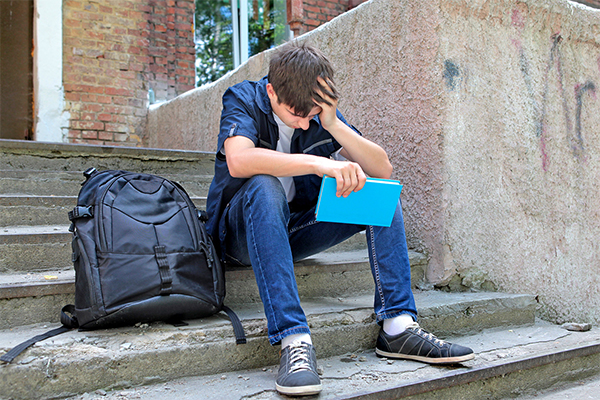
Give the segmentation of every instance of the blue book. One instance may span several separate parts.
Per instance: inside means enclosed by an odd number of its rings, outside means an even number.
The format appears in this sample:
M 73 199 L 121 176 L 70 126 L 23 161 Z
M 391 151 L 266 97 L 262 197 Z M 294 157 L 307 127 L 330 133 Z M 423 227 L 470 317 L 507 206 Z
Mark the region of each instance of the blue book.
M 347 198 L 336 196 L 336 178 L 325 176 L 322 181 L 316 209 L 316 221 L 390 227 L 400 196 L 402 185 L 399 181 L 385 179 L 367 178 L 365 185 L 360 191 L 351 193 Z

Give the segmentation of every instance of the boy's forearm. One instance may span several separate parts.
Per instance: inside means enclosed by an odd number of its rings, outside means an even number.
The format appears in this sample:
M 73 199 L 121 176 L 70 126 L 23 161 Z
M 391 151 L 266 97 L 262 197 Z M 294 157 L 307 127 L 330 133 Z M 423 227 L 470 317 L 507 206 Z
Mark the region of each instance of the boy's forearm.
M 231 175 L 238 178 L 249 178 L 256 175 L 265 174 L 280 177 L 313 174 L 320 176 L 328 175 L 335 178 L 337 183 L 336 191 L 338 196 L 348 196 L 351 192 L 361 190 L 366 180 L 366 176 L 358 163 L 352 162 L 338 161 L 323 157 L 305 154 L 291 154 L 281 153 L 273 150 L 257 148 L 249 148 L 235 154 L 232 159 L 228 157 L 228 166 Z
M 230 157 L 228 155 L 228 167 L 232 176 L 240 178 L 248 178 L 257 175 L 265 174 L 280 177 L 296 176 L 317 173 L 315 165 L 318 161 L 315 156 L 303 154 L 289 154 L 278 152 L 273 150 L 258 148 L 249 148 L 236 153 Z
M 342 146 L 343 150 L 342 154 L 350 160 L 358 163 L 369 176 L 380 178 L 390 178 L 393 168 L 385 151 L 378 145 L 359 135 L 347 125 L 338 119 L 336 123 L 328 130 Z

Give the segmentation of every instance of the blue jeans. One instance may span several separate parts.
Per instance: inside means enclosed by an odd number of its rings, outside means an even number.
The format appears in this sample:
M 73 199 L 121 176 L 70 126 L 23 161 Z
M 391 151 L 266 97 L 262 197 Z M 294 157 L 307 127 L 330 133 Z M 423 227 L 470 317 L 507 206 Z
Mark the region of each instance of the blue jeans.
M 374 304 L 377 322 L 405 313 L 412 315 L 415 320 L 417 313 L 410 282 L 411 275 L 400 201 L 390 228 L 382 227 L 316 222 L 314 208 L 291 214 L 282 185 L 277 178 L 267 175 L 257 175 L 248 180 L 231 200 L 220 222 L 220 232 L 226 232 L 221 242 L 224 261 L 245 265 L 252 265 L 268 323 L 269 339 L 272 345 L 279 343 L 281 339 L 291 334 L 310 333 L 305 315 L 301 307 L 294 272 L 293 262 L 325 250 L 366 229 L 370 265 L 375 283 L 375 297 Z

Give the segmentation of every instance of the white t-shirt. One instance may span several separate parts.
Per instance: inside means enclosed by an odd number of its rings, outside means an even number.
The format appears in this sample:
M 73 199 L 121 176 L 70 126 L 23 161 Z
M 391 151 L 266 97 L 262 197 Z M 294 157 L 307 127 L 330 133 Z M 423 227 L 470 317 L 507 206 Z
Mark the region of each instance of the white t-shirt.
M 276 150 L 280 152 L 286 153 L 290 153 L 291 140 L 294 133 L 295 129 L 287 126 L 274 112 L 273 114 L 274 118 L 278 126 L 279 130 L 279 139 L 277 143 Z M 295 186 L 294 182 L 293 177 L 278 177 L 285 191 L 288 202 L 291 202 L 295 196 L 296 192 Z
M 285 153 L 290 153 L 291 141 L 295 129 L 288 126 L 274 113 L 272 113 L 279 129 L 279 140 L 275 150 Z M 293 177 L 278 177 L 285 191 L 288 203 L 292 201 L 296 194 L 296 190 Z M 342 149 L 340 149 L 330 157 L 335 160 L 342 161 L 347 160 L 340 153 Z

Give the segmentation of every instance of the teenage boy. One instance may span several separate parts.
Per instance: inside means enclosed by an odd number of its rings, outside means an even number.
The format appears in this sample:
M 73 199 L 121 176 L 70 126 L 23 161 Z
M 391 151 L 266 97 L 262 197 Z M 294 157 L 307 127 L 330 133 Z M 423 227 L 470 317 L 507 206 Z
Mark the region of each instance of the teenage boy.
M 315 210 L 321 179 L 325 174 L 336 179 L 338 196 L 345 196 L 364 187 L 366 177 L 389 178 L 393 170 L 385 151 L 378 145 L 362 137 L 358 131 L 347 123 L 337 109 L 338 96 L 330 63 L 320 51 L 308 45 L 291 42 L 281 47 L 271 60 L 268 76 L 257 82 L 245 81 L 230 88 L 224 94 L 214 178 L 209 191 L 207 205 L 209 216 L 208 228 L 225 262 L 252 266 L 267 319 L 269 339 L 272 346 L 281 343 L 281 358 L 276 387 L 280 393 L 291 395 L 314 395 L 322 390 L 316 367 L 316 357 L 305 315 L 301 307 L 294 274 L 293 262 L 322 251 L 366 229 L 370 264 L 376 285 L 375 306 L 376 320 L 382 326 L 377 341 L 376 353 L 381 356 L 440 364 L 462 362 L 474 358 L 472 349 L 442 341 L 422 330 L 416 322 L 417 313 L 410 283 L 410 268 L 400 201 L 390 228 L 315 222 Z

